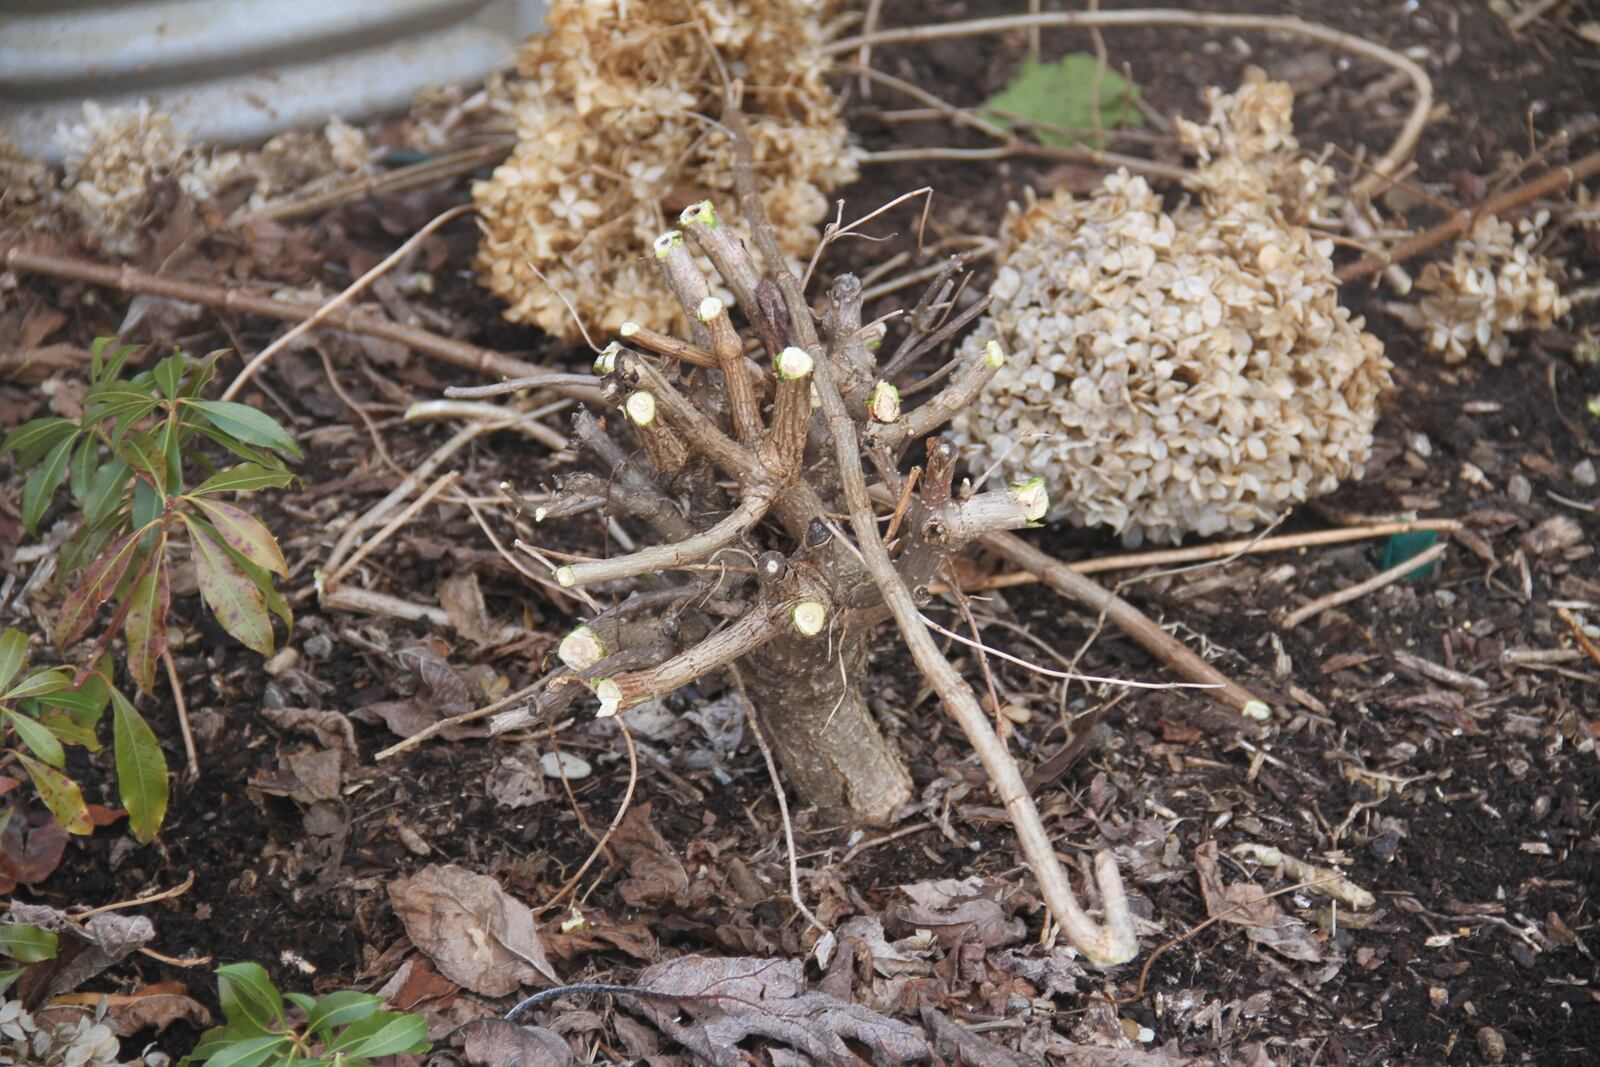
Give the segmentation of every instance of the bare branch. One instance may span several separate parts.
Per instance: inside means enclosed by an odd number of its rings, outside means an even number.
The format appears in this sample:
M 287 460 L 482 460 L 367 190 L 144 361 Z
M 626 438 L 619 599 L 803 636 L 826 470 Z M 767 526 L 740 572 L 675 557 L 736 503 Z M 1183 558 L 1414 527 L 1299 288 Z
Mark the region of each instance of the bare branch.
M 1019 844 L 1040 885 L 1046 904 L 1073 944 L 1099 965 L 1121 963 L 1137 956 L 1138 946 L 1119 873 L 1109 852 L 1096 857 L 1095 869 L 1104 907 L 1105 925 L 1097 926 L 1080 907 L 1016 765 L 1000 742 L 969 685 L 939 651 L 907 587 L 896 572 L 878 530 L 864 476 L 854 426 L 834 382 L 830 365 L 820 364 L 815 372 L 823 409 L 832 432 L 850 518 L 868 570 L 891 611 L 914 658 L 972 744 L 1016 830 Z
M 651 547 L 626 556 L 562 566 L 555 570 L 556 581 L 564 588 L 636 576 L 692 562 L 730 543 L 753 527 L 766 513 L 772 502 L 771 494 L 748 486 L 737 508 L 714 526 L 675 543 Z
M 746 316 L 754 321 L 758 306 L 756 294 L 761 278 L 753 259 L 741 240 L 719 217 L 711 200 L 704 200 L 691 205 L 680 214 L 679 223 L 710 261 L 734 295 L 739 306 Z
M 890 424 L 872 427 L 868 432 L 868 440 L 896 451 L 909 441 L 928 435 L 941 427 L 972 402 L 1005 363 L 1005 356 L 997 341 L 991 340 L 979 351 L 972 354 L 960 367 L 953 381 L 937 395 Z
M 718 367 L 717 357 L 712 353 L 681 339 L 654 330 L 636 322 L 630 321 L 623 323 L 619 330 L 620 337 L 650 351 L 700 367 L 714 369 Z
M 599 716 L 608 716 L 649 699 L 665 695 L 734 662 L 761 647 L 782 631 L 784 624 L 781 614 L 757 608 L 679 655 L 649 670 L 598 680 L 592 686 L 601 703 Z
M 713 295 L 702 300 L 697 310 L 697 317 L 710 333 L 714 351 L 725 380 L 735 432 L 740 442 L 748 446 L 759 440 L 762 431 L 759 409 L 746 369 L 742 342 L 722 301 Z

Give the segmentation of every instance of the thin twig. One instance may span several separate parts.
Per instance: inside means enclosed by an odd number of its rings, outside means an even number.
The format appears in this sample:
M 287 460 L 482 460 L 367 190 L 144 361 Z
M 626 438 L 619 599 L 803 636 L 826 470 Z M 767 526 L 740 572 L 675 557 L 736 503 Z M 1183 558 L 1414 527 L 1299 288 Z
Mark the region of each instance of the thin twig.
M 852 528 L 869 572 L 897 623 L 914 659 L 972 745 L 1014 827 L 1019 844 L 1053 917 L 1060 923 L 1073 943 L 1092 960 L 1101 965 L 1122 963 L 1138 954 L 1138 943 L 1115 858 L 1104 852 L 1096 856 L 1095 871 L 1103 902 L 1104 924 L 1096 924 L 1082 909 L 1053 850 L 1053 846 L 1014 760 L 996 735 L 971 688 L 938 649 L 908 589 L 896 571 L 880 535 L 862 469 L 857 434 L 834 380 L 834 369 L 826 358 L 817 361 L 814 374 L 824 413 L 832 435 Z M 765 220 L 752 219 L 753 227 Z
M 544 687 L 546 681 L 542 679 L 485 706 L 458 715 L 441 719 L 391 746 L 375 754 L 374 761 L 379 762 L 407 752 L 449 727 L 465 724 L 491 715 L 534 695 Z
M 0 245 L 0 262 L 7 270 L 70 279 L 126 293 L 144 294 L 283 321 L 300 322 L 320 312 L 321 304 L 284 302 L 250 294 L 240 289 L 155 275 L 126 266 L 114 266 L 80 258 Z M 479 346 L 348 308 L 339 308 L 326 315 L 322 324 L 328 328 L 390 341 L 453 365 L 494 376 L 520 378 L 555 375 L 559 372 Z M 588 401 L 598 401 L 598 390 L 592 386 L 556 386 L 565 395 Z
M 1057 679 L 1141 689 L 1161 690 L 1168 689 L 1222 689 L 1221 683 L 1161 683 L 1132 681 L 1108 677 L 1053 670 L 980 642 L 962 636 L 923 615 L 922 619 L 929 627 L 960 643 L 1020 666 L 1033 673 Z
M 1106 556 L 1060 564 L 1080 575 L 1155 566 L 1178 565 L 1336 544 L 1413 532 L 1451 533 L 1461 528 L 1459 520 L 1431 519 L 1381 523 L 1257 539 L 1240 539 L 1183 548 Z M 1029 571 L 1018 571 L 963 584 L 962 591 L 973 592 L 1037 583 L 1041 578 Z M 930 586 L 930 592 L 944 592 L 943 586 Z
M 1595 152 L 1564 166 L 1555 168 L 1539 177 L 1491 198 L 1472 208 L 1461 210 L 1444 221 L 1378 254 L 1367 257 L 1338 269 L 1335 275 L 1341 283 L 1357 280 L 1378 272 L 1390 264 L 1402 262 L 1427 251 L 1469 230 L 1482 217 L 1502 215 L 1536 199 L 1552 195 L 1600 173 L 1600 152 Z
M 361 534 L 379 524 L 391 510 L 405 500 L 449 458 L 491 427 L 478 423 L 463 427 L 414 468 L 408 477 L 342 531 L 323 566 L 324 573 L 337 571 Z
M 1425 127 L 1433 106 L 1433 83 L 1420 65 L 1394 50 L 1357 36 L 1291 16 L 1267 16 L 1143 8 L 1106 12 L 1054 12 L 1017 16 L 1006 16 L 920 25 L 880 31 L 837 40 L 825 46 L 826 53 L 836 55 L 874 46 L 1003 33 L 1040 27 L 1078 28 L 1165 25 L 1202 29 L 1282 32 L 1311 39 L 1378 62 L 1404 72 L 1414 85 L 1416 98 L 1405 122 L 1386 152 L 1374 166 L 1374 171 L 1352 186 L 1356 195 L 1369 195 L 1382 187 L 1381 176 L 1392 174 L 1406 161 Z
M 829 931 L 806 905 L 800 889 L 795 841 L 784 786 L 779 776 L 771 749 L 759 724 L 759 715 L 747 691 L 742 677 L 736 665 L 730 665 L 728 669 L 738 691 L 746 706 L 746 720 L 766 765 L 780 813 L 786 842 L 791 898 L 797 909 L 819 933 L 826 935 Z
M 193 734 L 187 711 L 187 705 L 181 681 L 170 650 L 163 650 L 162 659 L 177 713 L 186 757 L 186 773 L 188 781 L 197 781 L 201 773 Z
M 182 896 L 194 886 L 195 874 L 192 870 L 182 883 L 168 889 L 118 902 L 92 908 L 82 912 L 70 913 L 66 917 L 79 924 L 91 917 L 100 914 L 133 907 L 137 907 Z
M 553 897 L 535 912 L 536 916 L 542 915 L 556 907 L 574 889 L 597 858 L 602 854 L 630 807 L 638 779 L 638 757 L 636 747 L 630 731 L 619 717 L 617 723 L 627 748 L 629 760 L 629 780 L 616 814 L 605 832 L 584 862 Z
M 335 570 L 327 574 L 323 580 L 323 589 L 331 589 L 337 586 L 342 579 L 346 575 L 368 555 L 404 525 L 436 496 L 455 482 L 460 476 L 460 471 L 450 471 L 436 479 L 422 494 L 379 530 Z
M 1269 705 L 1255 694 L 1227 677 L 1130 603 L 1011 533 L 990 533 L 980 542 L 1003 557 L 1035 574 L 1055 591 L 1104 615 L 1152 654 L 1189 681 L 1215 685 L 1210 694 L 1214 699 L 1256 719 L 1269 712 Z
M 246 364 L 220 397 L 225 401 L 232 400 L 261 368 L 293 341 L 321 324 L 413 252 L 421 242 L 445 224 L 473 210 L 472 204 L 462 204 L 447 210 L 428 222 L 390 254 L 359 277 L 341 292 L 267 346 Z
M 1365 580 L 1317 599 L 1286 615 L 1282 623 L 1283 629 L 1291 629 L 1303 622 L 1327 610 L 1355 600 L 1402 579 L 1437 560 L 1450 547 L 1446 541 L 1432 546 L 1416 555 Z
M 1597 663 L 1600 663 L 1600 645 L 1584 631 L 1581 625 L 1569 609 L 1564 606 L 1557 606 L 1555 609 L 1558 616 L 1568 627 L 1577 643 L 1587 655 Z
M 317 214 L 359 197 L 382 193 L 395 193 L 446 180 L 503 158 L 515 144 L 515 137 L 498 137 L 488 142 L 445 153 L 417 163 L 393 169 L 381 174 L 365 176 L 312 195 L 271 201 L 242 218 L 236 225 L 245 226 L 262 222 L 278 222 L 302 216 Z

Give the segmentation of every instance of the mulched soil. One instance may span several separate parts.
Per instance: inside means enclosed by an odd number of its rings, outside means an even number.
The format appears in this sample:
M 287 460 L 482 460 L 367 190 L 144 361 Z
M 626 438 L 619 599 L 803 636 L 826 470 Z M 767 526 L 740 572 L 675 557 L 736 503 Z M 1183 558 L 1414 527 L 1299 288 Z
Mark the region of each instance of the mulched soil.
M 1581 656 L 1531 663 L 1519 651 L 1574 648 L 1553 605 L 1600 613 L 1595 422 L 1584 403 L 1600 392 L 1600 369 L 1568 360 L 1574 329 L 1523 337 L 1507 366 L 1442 366 L 1379 309 L 1384 295 L 1353 286 L 1347 296 L 1386 344 L 1398 372 L 1368 476 L 1280 530 L 1317 529 L 1340 517 L 1408 512 L 1465 519 L 1469 531 L 1435 576 L 1390 587 L 1286 632 L 1277 612 L 1375 573 L 1382 543 L 1239 559 L 1216 567 L 1128 582 L 1124 593 L 1243 682 L 1285 698 L 1283 716 L 1264 736 L 1241 734 L 1180 692 L 1062 690 L 1012 665 L 995 667 L 1005 695 L 1031 712 L 1012 742 L 1027 771 L 1061 746 L 1068 721 L 1103 708 L 1091 753 L 1036 795 L 1067 856 L 1108 842 L 1120 857 L 1145 920 L 1143 960 L 1209 917 L 1195 858 L 1215 842 L 1224 883 L 1292 884 L 1233 851 L 1254 842 L 1341 872 L 1378 902 L 1360 913 L 1303 889 L 1274 902 L 1306 923 L 1300 958 L 1267 948 L 1225 920 L 1108 978 L 1038 947 L 1043 915 L 974 759 L 885 633 L 877 650 L 872 699 L 912 769 L 923 804 L 882 844 L 796 813 L 804 895 L 827 925 L 866 921 L 812 977 L 828 991 L 915 1024 L 925 1004 L 1031 1062 L 1079 1062 L 1059 1042 L 1152 1044 L 1215 1062 L 1580 1065 L 1600 1050 L 1598 664 Z M 60 871 L 21 896 L 60 907 L 124 899 L 196 876 L 186 896 L 149 908 L 162 953 L 262 961 L 285 988 L 378 987 L 408 950 L 386 887 L 432 863 L 463 865 L 537 906 L 568 880 L 620 803 L 629 773 L 615 733 L 580 713 L 562 732 L 433 741 L 379 765 L 372 755 L 395 739 L 379 717 L 462 699 L 473 706 L 532 681 L 576 608 L 519 579 L 462 507 L 432 508 L 363 565 L 362 584 L 428 602 L 451 576 L 474 573 L 487 600 L 490 631 L 473 640 L 418 624 L 319 612 L 310 581 L 344 523 L 397 483 L 360 421 L 329 391 L 315 351 L 286 352 L 252 398 L 305 437 L 304 489 L 264 505 L 295 572 L 293 651 L 270 665 L 229 641 L 189 597 L 178 597 L 172 623 L 204 774 L 179 786 L 159 843 L 141 848 L 109 831 L 71 845 Z M 547 915 L 546 945 L 563 980 L 628 982 L 647 964 L 689 953 L 803 959 L 815 938 L 792 913 L 778 815 L 759 753 L 717 729 L 726 694 L 709 684 L 668 701 L 674 720 L 696 712 L 703 723 L 648 738 L 625 847 L 581 880 L 577 908 Z M 1434 0 L 1387 5 L 1261 1 L 1184 6 L 1297 14 L 1426 55 L 1442 108 L 1419 148 L 1420 179 L 1454 202 L 1482 195 L 1486 180 L 1589 112 L 1600 93 L 1600 52 L 1547 20 L 1514 39 L 1486 5 Z M 1232 86 L 1247 62 L 1295 82 L 1301 143 L 1380 149 L 1403 115 L 1396 98 L 1363 99 L 1379 71 L 1294 41 L 1167 30 L 1125 30 L 1106 39 L 1157 111 L 1197 116 L 1203 86 Z M 283 281 L 337 289 L 465 190 L 460 183 L 348 206 L 289 226 L 283 245 L 318 251 L 275 269 Z M 935 187 L 934 216 L 946 231 L 988 233 L 1022 189 L 1083 180 L 1074 168 L 1010 161 L 880 166 L 844 195 L 855 214 L 923 183 Z M 449 431 L 398 423 L 392 416 L 467 376 L 403 354 L 331 335 L 322 342 L 403 470 L 421 461 Z M 425 246 L 436 292 L 393 292 L 391 310 L 425 306 L 478 342 L 543 362 L 570 357 L 531 331 L 506 325 L 468 275 L 475 233 L 460 223 Z M 881 50 L 882 68 L 971 105 L 1005 85 L 1027 46 L 1017 35 Z M 1019 587 L 983 600 L 989 639 L 1035 659 L 1071 658 L 1098 628 L 1046 592 Z M 545 1004 L 537 1017 L 605 1062 L 651 1052 L 636 1023 L 603 997 Z M 458 455 L 462 486 L 484 497 L 504 478 L 531 488 L 563 466 L 542 447 L 492 436 Z M 590 762 L 593 772 L 526 808 L 496 803 L 507 760 L 556 745 Z M 55 341 L 115 333 L 127 303 L 83 287 L 23 277 L 15 300 L 71 310 Z M 339 709 L 357 720 L 338 789 L 320 793 L 302 760 L 329 742 L 285 725 L 284 708 Z M 188 322 L 147 321 L 129 338 L 258 351 L 276 327 L 207 316 Z M 981 144 L 941 123 L 885 123 L 876 109 L 902 106 L 880 89 L 849 112 L 868 147 Z M 899 886 L 976 876 L 993 926 L 958 917 L 948 896 L 918 913 Z M 1095 637 L 1079 666 L 1138 679 L 1163 676 L 1136 646 L 1109 630 Z M 885 25 L 1013 12 L 1017 3 L 887 3 Z M 210 976 L 135 957 L 112 974 L 124 988 L 175 978 L 207 1000 Z M 205 254 L 236 277 L 264 276 L 268 249 L 211 241 Z M 1066 559 L 1118 550 L 1101 535 L 1046 531 L 1039 543 Z M 582 517 L 539 530 L 544 544 L 593 552 L 601 529 Z M 861 270 L 909 244 L 906 239 L 833 252 L 827 268 Z M 178 738 L 176 711 L 163 692 L 144 706 L 163 738 Z M 1560 238 L 1580 270 L 1600 266 L 1592 232 Z M 25 419 L 39 398 L 0 383 L 0 410 Z M 1082 37 L 1045 33 L 1046 54 L 1087 47 Z M 922 950 L 907 947 L 932 914 L 947 922 Z M 908 958 L 888 967 L 871 924 Z M 179 1052 L 195 1033 L 179 1023 L 161 1043 Z M 11 477 L 0 496 L 13 514 L 20 481 Z M 1010 1063 L 998 1047 L 969 1061 Z M 581 911 L 586 929 L 554 928 Z

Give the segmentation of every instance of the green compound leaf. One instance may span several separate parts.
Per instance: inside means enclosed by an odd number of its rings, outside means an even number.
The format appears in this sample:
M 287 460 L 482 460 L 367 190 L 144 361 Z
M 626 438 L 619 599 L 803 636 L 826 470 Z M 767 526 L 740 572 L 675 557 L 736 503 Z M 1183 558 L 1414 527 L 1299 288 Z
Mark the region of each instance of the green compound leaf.
M 979 106 L 987 118 L 1008 128 L 1016 123 L 1012 116 L 1082 132 L 1076 134 L 1034 126 L 1028 131 L 1042 144 L 1060 148 L 1076 144 L 1093 144 L 1098 147 L 1105 139 L 1094 137 L 1094 91 L 1098 63 L 1094 56 L 1076 52 L 1053 62 L 1037 62 L 1028 58 L 1009 86 Z M 1141 124 L 1143 118 L 1134 103 L 1139 97 L 1139 87 L 1111 69 L 1104 70 L 1099 79 L 1100 127 L 1106 129 Z

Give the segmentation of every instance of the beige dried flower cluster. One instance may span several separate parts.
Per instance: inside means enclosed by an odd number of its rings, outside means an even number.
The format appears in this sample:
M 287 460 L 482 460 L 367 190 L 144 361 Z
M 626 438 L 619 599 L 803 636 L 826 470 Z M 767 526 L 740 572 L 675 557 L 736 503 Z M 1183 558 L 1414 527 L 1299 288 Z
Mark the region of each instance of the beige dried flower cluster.
M 977 471 L 995 464 L 1012 479 L 1041 475 L 1049 488 L 1051 519 L 1112 527 L 1130 545 L 1255 527 L 1359 474 L 1370 451 L 1379 395 L 1391 382 L 1381 345 L 1338 302 L 1330 246 L 1292 220 L 1314 212 L 1328 176 L 1300 158 L 1289 124 L 1292 95 L 1287 87 L 1255 79 L 1233 95 L 1213 94 L 1213 116 L 1207 127 L 1190 127 L 1203 154 L 1201 202 L 1170 213 L 1143 179 L 1120 171 L 1086 200 L 1065 193 L 1011 212 L 1002 235 L 1006 247 L 988 316 L 965 345 L 997 339 L 1012 356 L 986 393 L 957 420 L 956 433 Z
M 20 1001 L 11 1000 L 0 1004 L 0 1067 L 120 1067 L 120 1042 L 109 1026 L 84 1014 L 71 1021 L 52 1025 L 40 1023 L 24 1009 Z
M 1421 298 L 1405 303 L 1393 302 L 1388 307 L 1392 315 L 1423 335 L 1427 348 L 1451 363 L 1464 362 L 1475 348 L 1493 365 L 1499 366 L 1510 351 L 1510 334 L 1531 329 L 1546 329 L 1570 310 L 1570 301 L 1563 295 L 1555 278 L 1564 267 L 1534 251 L 1550 215 L 1544 211 L 1513 224 L 1489 215 L 1478 220 L 1469 234 L 1458 240 L 1449 264 L 1428 263 L 1414 285 Z
M 68 150 L 58 185 L 39 176 L 49 173 L 43 164 L 8 154 L 0 169 L 29 176 L 30 199 L 0 206 L 7 218 L 34 226 L 48 225 L 59 217 L 72 221 L 91 245 L 115 254 L 132 255 L 137 251 L 139 226 L 151 208 L 153 191 L 164 181 L 175 181 L 192 199 L 212 200 L 223 187 L 244 179 L 254 179 L 251 206 L 325 176 L 352 174 L 368 166 L 371 154 L 362 131 L 334 118 L 322 132 L 291 132 L 277 136 L 254 151 L 210 151 L 191 146 L 166 115 L 143 103 L 127 109 L 107 109 L 86 101 L 80 120 L 60 130 Z
M 732 189 L 732 146 L 727 132 L 709 120 L 722 113 L 723 78 L 707 38 L 733 77 L 742 81 L 756 176 L 784 251 L 798 257 L 813 249 L 828 208 L 826 192 L 855 178 L 858 168 L 836 98 L 824 82 L 827 4 L 817 0 L 704 0 L 689 6 L 677 0 L 562 0 L 550 5 L 547 34 L 530 39 L 520 56 L 515 116 L 519 141 L 511 157 L 474 193 L 485 230 L 478 263 L 487 287 L 507 302 L 506 317 L 569 339 L 578 331 L 556 289 L 570 299 L 592 329 L 612 333 L 629 319 L 667 330 L 681 324 L 681 313 L 648 259 L 648 248 L 683 206 Z

